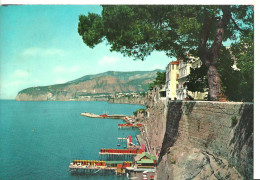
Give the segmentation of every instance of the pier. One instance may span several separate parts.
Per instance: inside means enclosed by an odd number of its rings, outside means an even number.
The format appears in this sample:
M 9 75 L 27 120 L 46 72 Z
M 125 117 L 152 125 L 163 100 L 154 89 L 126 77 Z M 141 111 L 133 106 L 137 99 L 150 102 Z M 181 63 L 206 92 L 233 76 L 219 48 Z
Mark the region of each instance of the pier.
M 141 127 L 144 125 L 140 124 L 118 124 L 118 128 L 127 127 Z
M 110 172 L 114 172 L 117 174 L 124 174 L 127 167 L 132 167 L 133 165 L 134 164 L 130 161 L 103 161 L 85 160 L 74 160 L 69 166 L 69 171 L 74 172 L 83 172 L 93 174 L 97 174 L 97 173 L 102 175 L 106 174 Z
M 127 116 L 125 115 L 106 115 L 108 114 L 98 115 L 90 113 L 81 113 L 82 116 L 84 116 L 92 118 L 101 118 L 116 119 L 121 119 L 125 120 Z
M 136 155 L 138 153 L 137 149 L 101 149 L 99 153 L 101 155 Z

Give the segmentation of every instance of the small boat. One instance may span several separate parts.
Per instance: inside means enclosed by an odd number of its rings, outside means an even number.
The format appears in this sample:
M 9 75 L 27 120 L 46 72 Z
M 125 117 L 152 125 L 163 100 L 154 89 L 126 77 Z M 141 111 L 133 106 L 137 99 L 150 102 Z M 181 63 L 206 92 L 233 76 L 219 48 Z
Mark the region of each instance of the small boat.
M 120 144 L 117 144 L 117 146 L 120 146 Z

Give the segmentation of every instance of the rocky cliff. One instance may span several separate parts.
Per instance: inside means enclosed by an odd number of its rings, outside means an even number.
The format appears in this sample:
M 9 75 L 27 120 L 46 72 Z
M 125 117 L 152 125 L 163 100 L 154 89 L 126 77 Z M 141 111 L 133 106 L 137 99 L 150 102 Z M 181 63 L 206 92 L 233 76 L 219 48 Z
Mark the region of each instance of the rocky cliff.
M 156 72 L 161 70 L 156 70 L 152 71 L 143 71 L 123 72 L 119 72 L 111 71 L 94 75 L 88 75 L 72 81 L 62 84 L 46 86 L 33 87 L 25 89 L 19 92 L 15 100 L 22 101 L 30 101 L 37 100 L 35 101 L 56 100 L 60 101 L 71 100 L 82 100 L 86 101 L 97 100 L 106 100 L 116 93 L 122 93 L 145 92 L 149 89 L 149 84 L 154 80 L 156 76 Z
M 147 110 L 148 116 L 144 121 L 147 129 L 148 140 L 152 150 L 159 153 L 159 163 L 156 172 L 157 179 L 167 180 L 168 179 L 253 179 L 253 103 L 223 102 L 209 102 L 203 101 L 199 102 L 193 101 L 169 101 L 168 103 L 165 99 L 155 98 L 159 95 L 155 93 L 150 95 L 150 106 Z

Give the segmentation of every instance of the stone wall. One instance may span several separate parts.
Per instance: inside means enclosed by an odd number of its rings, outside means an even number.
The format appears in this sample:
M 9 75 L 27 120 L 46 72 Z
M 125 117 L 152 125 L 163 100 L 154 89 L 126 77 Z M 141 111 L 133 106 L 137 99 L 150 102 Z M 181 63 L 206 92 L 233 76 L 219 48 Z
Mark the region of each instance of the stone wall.
M 210 178 L 220 179 L 218 178 L 252 179 L 253 175 L 253 103 L 220 102 L 191 101 L 169 101 L 165 120 L 160 119 L 154 124 L 153 120 L 146 119 L 155 125 L 154 128 L 158 127 L 164 135 L 159 160 L 159 164 L 157 172 L 158 179 L 193 179 Z M 166 121 L 165 128 L 161 128 Z M 167 173 L 165 175 L 165 169 L 167 169 Z M 159 128 L 159 122 L 162 124 Z M 161 143 L 157 141 L 156 143 Z

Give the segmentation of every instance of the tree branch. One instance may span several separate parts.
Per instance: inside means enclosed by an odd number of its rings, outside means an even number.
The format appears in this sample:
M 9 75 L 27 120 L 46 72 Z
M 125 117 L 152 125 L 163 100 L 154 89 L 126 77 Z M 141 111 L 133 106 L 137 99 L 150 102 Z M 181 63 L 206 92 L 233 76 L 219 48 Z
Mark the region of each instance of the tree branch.
M 215 39 L 211 47 L 210 52 L 210 58 L 209 56 L 210 62 L 211 64 L 215 64 L 217 63 L 217 59 L 220 51 L 220 47 L 222 46 L 223 36 L 224 38 L 224 32 L 226 28 L 226 27 L 229 22 L 231 18 L 231 11 L 230 6 L 223 6 L 222 9 L 223 14 L 223 18 L 219 21 L 216 34 Z
M 246 30 L 240 28 L 235 21 L 232 16 L 231 14 L 231 19 L 237 29 L 243 32 L 246 32 Z
M 205 15 L 206 17 L 205 18 L 202 29 L 201 34 L 198 50 L 199 56 L 202 62 L 207 66 L 206 63 L 207 65 L 206 61 L 208 52 L 207 51 L 206 44 L 208 40 L 210 31 L 211 21 L 209 17 L 208 18 L 206 14 Z

